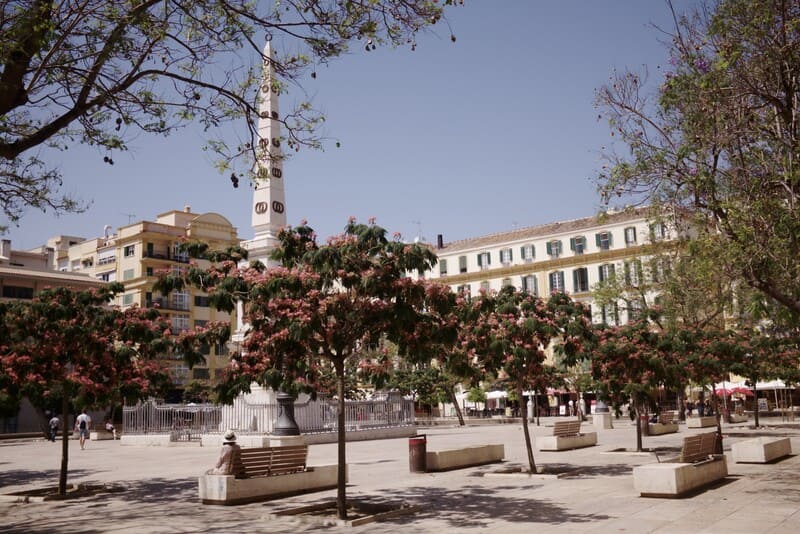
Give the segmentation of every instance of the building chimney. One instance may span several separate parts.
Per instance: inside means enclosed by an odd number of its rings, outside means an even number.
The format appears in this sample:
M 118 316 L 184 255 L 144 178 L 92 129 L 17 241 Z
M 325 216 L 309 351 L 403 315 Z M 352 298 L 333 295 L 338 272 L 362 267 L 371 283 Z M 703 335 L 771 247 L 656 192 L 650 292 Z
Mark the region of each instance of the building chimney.
M 438 249 L 442 249 L 443 247 L 443 235 L 441 234 L 437 234 L 437 247 Z
M 189 205 L 185 205 L 184 208 L 184 212 L 187 213 L 191 213 L 191 206 Z
M 46 247 L 45 250 L 47 265 L 48 269 L 56 269 L 57 267 L 55 260 L 55 249 L 52 247 Z
M 6 260 L 10 259 L 11 249 L 11 239 L 3 239 L 0 242 L 0 259 L 6 259 Z

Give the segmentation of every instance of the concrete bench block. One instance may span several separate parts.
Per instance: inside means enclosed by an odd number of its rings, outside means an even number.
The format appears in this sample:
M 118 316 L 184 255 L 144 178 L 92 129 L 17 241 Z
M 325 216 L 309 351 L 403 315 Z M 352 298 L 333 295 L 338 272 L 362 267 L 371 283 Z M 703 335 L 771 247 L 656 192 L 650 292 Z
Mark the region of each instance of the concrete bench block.
M 113 440 L 114 438 L 113 433 L 108 431 L 102 430 L 98 431 L 90 431 L 89 436 L 89 440 Z
M 730 417 L 730 423 L 740 423 L 747 422 L 748 420 L 748 416 L 744 414 L 731 414 Z
M 634 467 L 633 472 L 635 489 L 644 497 L 679 497 L 694 490 L 713 483 L 726 477 L 728 473 L 726 460 L 723 454 L 713 460 L 695 464 L 674 462 L 653 464 Z
M 705 416 L 701 417 L 687 417 L 686 422 L 687 428 L 698 428 L 711 427 L 716 426 L 716 416 Z
M 660 423 L 648 423 L 648 435 L 652 436 L 678 432 L 679 428 L 678 423 L 670 423 L 666 424 Z
M 123 434 L 120 439 L 120 445 L 145 446 L 171 446 L 171 438 L 169 434 L 145 434 L 133 435 Z M 217 441 L 217 446 L 220 444 Z
M 792 453 L 790 437 L 759 437 L 734 443 L 731 448 L 734 461 L 738 463 L 765 463 Z
M 536 436 L 535 440 L 537 447 L 540 451 L 558 451 L 574 449 L 597 445 L 597 432 L 587 432 L 589 433 L 580 434 L 576 436 Z
M 308 467 L 306 471 L 297 473 L 273 476 L 266 476 L 238 479 L 231 475 L 203 475 L 199 477 L 199 495 L 203 504 L 210 504 L 233 505 L 268 500 L 284 496 L 330 489 L 337 487 L 337 464 Z
M 504 457 L 504 444 L 488 444 L 490 445 L 473 446 L 461 448 L 426 452 L 426 471 L 439 471 L 473 466 L 502 461 Z

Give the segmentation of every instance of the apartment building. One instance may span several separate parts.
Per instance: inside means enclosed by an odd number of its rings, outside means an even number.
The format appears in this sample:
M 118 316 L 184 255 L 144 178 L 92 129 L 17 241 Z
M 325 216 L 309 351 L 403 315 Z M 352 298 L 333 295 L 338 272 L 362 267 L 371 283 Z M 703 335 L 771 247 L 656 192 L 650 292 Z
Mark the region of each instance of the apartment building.
M 28 251 L 11 250 L 11 240 L 3 238 L 0 242 L 0 299 L 31 299 L 41 291 L 48 288 L 65 287 L 81 290 L 102 286 L 102 282 L 84 273 L 65 273 L 52 270 L 51 266 L 54 260 L 55 252 L 52 248 L 44 248 L 40 250 Z
M 509 285 L 540 296 L 562 291 L 591 306 L 593 321 L 611 324 L 625 323 L 628 319 L 628 309 L 611 304 L 602 306 L 596 304 L 592 293 L 599 283 L 614 277 L 624 276 L 629 285 L 636 285 L 640 278 L 654 271 L 644 267 L 653 253 L 655 243 L 675 238 L 675 232 L 664 222 L 650 220 L 648 208 L 629 208 L 621 211 L 610 211 L 595 216 L 525 228 L 447 243 L 439 235 L 435 249 L 440 263 L 426 276 L 449 284 L 453 289 L 475 295 L 482 291 L 498 290 Z
M 54 248 L 43 247 L 38 250 L 29 251 L 13 250 L 11 239 L 1 239 L 0 244 L 0 301 L 17 300 L 31 300 L 43 290 L 64 287 L 80 291 L 103 286 L 104 282 L 84 273 L 61 272 L 51 269 L 56 255 Z M 39 432 L 47 419 L 42 420 L 40 413 L 25 397 L 17 413 L 9 417 L 0 417 L 0 433 Z
M 173 331 L 177 333 L 215 321 L 230 321 L 229 315 L 210 307 L 207 294 L 194 288 L 165 295 L 152 290 L 160 272 L 167 270 L 181 271 L 189 265 L 189 256 L 180 251 L 180 245 L 188 240 L 208 243 L 211 249 L 220 249 L 240 243 L 236 228 L 223 216 L 216 213 L 195 214 L 187 205 L 183 210 L 174 210 L 158 215 L 154 221 L 141 221 L 119 228 L 115 234 L 106 225 L 103 237 L 77 241 L 72 237 L 60 236 L 47 241 L 54 251 L 51 262 L 52 268 L 71 273 L 81 273 L 106 282 L 118 281 L 124 284 L 126 290 L 118 298 L 116 304 L 123 308 L 134 306 L 158 308 L 171 322 Z M 205 348 L 206 361 L 190 370 L 178 355 L 173 360 L 166 362 L 175 384 L 182 385 L 191 379 L 214 380 L 227 363 L 227 348 L 223 345 Z M 199 261 L 199 267 L 208 266 L 207 262 Z

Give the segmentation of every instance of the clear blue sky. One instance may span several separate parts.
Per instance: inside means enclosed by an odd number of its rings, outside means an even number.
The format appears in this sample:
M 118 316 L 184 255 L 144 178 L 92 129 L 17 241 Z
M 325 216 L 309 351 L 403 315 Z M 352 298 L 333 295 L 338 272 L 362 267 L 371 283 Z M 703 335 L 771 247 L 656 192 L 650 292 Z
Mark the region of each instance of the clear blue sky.
M 305 88 L 327 117 L 325 133 L 341 141 L 340 149 L 331 144 L 323 151 L 302 150 L 284 165 L 289 224 L 306 219 L 322 238 L 340 232 L 351 214 L 364 221 L 373 215 L 384 228 L 412 240 L 419 232 L 432 243 L 440 233 L 448 241 L 594 214 L 601 204 L 592 180 L 600 167 L 599 151 L 610 139 L 607 126 L 593 106 L 594 92 L 615 69 L 648 67 L 654 84 L 661 82 L 667 53 L 659 40 L 665 36 L 649 26 L 651 22 L 670 29 L 673 24 L 666 3 L 659 0 L 466 0 L 466 6 L 449 11 L 448 20 L 458 42 L 450 43 L 448 27 L 441 25 L 419 39 L 417 49 L 358 50 L 317 70 L 317 80 L 308 79 Z M 246 185 L 233 190 L 227 177 L 218 174 L 201 148 L 203 140 L 200 129 L 186 129 L 168 138 L 141 136 L 133 142 L 131 153 L 114 155 L 115 166 L 102 163 L 103 154 L 83 146 L 50 156 L 64 170 L 64 189 L 94 203 L 87 213 L 60 217 L 29 211 L 9 233 L 14 249 L 31 249 L 57 234 L 99 237 L 106 223 L 115 228 L 190 204 L 194 212 L 219 212 L 236 225 L 242 238 L 252 238 L 250 223 L 251 194 Z M 675 0 L 679 11 L 694 3 L 690 0 Z M 282 97 L 282 110 L 287 111 L 291 93 Z

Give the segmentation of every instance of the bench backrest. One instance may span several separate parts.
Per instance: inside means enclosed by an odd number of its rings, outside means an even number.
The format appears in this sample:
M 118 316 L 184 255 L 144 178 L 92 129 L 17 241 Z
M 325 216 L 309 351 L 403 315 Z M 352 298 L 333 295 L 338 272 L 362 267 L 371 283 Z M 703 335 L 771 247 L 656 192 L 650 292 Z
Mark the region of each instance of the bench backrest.
M 704 461 L 714 455 L 716 447 L 716 432 L 698 434 L 684 438 L 682 450 L 678 461 L 685 463 L 694 463 Z
M 553 429 L 553 436 L 566 437 L 571 436 L 575 436 L 580 434 L 581 420 L 572 420 L 570 421 L 559 421 L 555 422 Z
M 308 448 L 306 444 L 293 446 L 254 448 L 242 448 L 234 457 L 234 473 L 237 478 L 247 478 L 261 476 L 269 476 L 293 473 L 304 471 L 306 466 Z
M 658 422 L 662 424 L 671 424 L 675 419 L 675 411 L 663 411 L 659 413 Z

